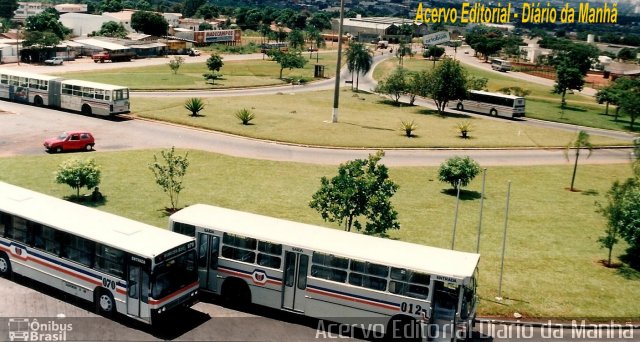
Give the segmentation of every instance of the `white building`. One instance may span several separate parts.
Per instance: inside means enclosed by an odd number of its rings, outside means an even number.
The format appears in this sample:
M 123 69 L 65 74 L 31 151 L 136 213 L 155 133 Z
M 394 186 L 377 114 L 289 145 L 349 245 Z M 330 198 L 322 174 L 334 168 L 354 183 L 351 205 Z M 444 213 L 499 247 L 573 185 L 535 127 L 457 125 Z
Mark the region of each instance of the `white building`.
M 106 12 L 102 13 L 102 16 L 108 19 L 107 21 L 113 21 L 121 23 L 129 32 L 133 32 L 136 31 L 132 29 L 131 24 L 131 18 L 134 12 L 136 11 L 130 11 L 124 10 L 126 11 L 114 12 Z
M 48 3 L 34 2 L 18 2 L 18 8 L 14 11 L 14 15 L 13 20 L 16 21 L 24 22 L 27 17 L 38 14 L 42 13 L 45 9 L 53 7 L 53 5 Z
M 58 12 L 62 14 L 65 13 L 87 13 L 88 11 L 88 5 L 86 4 L 59 4 L 54 6 L 54 7 Z
M 72 30 L 71 34 L 74 36 L 87 36 L 93 32 L 96 32 L 100 30 L 103 23 L 113 20 L 99 15 L 94 15 L 83 13 L 66 13 L 61 15 L 60 16 L 60 22 L 66 27 Z
M 526 46 L 520 47 L 521 55 L 525 55 L 528 62 L 532 63 L 536 63 L 539 57 L 544 56 L 550 55 L 553 51 L 549 49 L 542 48 L 538 45 L 536 40 L 536 42 L 531 42 Z

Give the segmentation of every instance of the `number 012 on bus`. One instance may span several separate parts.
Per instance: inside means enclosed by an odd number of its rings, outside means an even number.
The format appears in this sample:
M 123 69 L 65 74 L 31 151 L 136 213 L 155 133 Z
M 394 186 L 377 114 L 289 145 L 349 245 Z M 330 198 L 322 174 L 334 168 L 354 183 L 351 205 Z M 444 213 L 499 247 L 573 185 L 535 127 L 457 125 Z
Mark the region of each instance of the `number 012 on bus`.
M 197 204 L 181 210 L 170 217 L 171 229 L 177 232 L 196 237 L 199 277 L 201 290 L 219 294 L 225 299 L 238 303 L 253 303 L 335 322 L 349 324 L 399 337 L 407 325 L 465 333 L 471 331 L 476 312 L 476 271 L 480 255 L 430 247 L 393 240 L 373 237 L 201 204 Z

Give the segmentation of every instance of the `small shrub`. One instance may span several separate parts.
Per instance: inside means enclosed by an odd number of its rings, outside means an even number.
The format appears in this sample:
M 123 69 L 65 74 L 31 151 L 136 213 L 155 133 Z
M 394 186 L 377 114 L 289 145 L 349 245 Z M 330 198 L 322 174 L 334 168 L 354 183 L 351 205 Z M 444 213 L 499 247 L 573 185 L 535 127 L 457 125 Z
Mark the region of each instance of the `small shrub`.
M 242 124 L 244 125 L 248 125 L 252 119 L 253 120 L 255 118 L 255 114 L 249 110 L 245 108 L 243 108 L 235 113 L 235 117 L 241 120 Z
M 415 124 L 414 120 L 410 120 L 412 121 L 401 121 L 401 129 L 404 130 L 405 134 L 407 137 L 411 137 L 413 136 L 413 132 L 418 128 L 417 124 Z
M 186 100 L 184 107 L 191 112 L 191 116 L 195 117 L 199 115 L 199 112 L 203 110 L 205 106 L 203 100 L 200 98 L 191 98 Z
M 449 159 L 440 165 L 438 172 L 438 179 L 442 182 L 449 183 L 453 189 L 456 189 L 459 181 L 460 187 L 465 187 L 479 174 L 480 170 L 479 164 L 468 156 L 462 157 L 455 156 Z
M 468 121 L 464 121 L 457 124 L 457 128 L 460 133 L 462 138 L 466 139 L 470 136 L 467 135 L 472 131 L 472 124 Z

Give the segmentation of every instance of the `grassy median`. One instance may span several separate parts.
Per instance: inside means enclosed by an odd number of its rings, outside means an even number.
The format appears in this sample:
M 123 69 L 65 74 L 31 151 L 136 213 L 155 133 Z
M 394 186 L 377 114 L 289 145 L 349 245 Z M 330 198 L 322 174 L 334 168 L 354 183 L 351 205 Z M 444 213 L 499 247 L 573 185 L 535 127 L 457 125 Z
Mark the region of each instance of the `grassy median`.
M 185 98 L 166 97 L 162 98 L 148 98 L 134 97 L 132 101 L 133 115 L 257 138 L 303 144 L 332 146 L 365 147 L 531 147 L 566 146 L 574 136 L 574 132 L 522 125 L 516 121 L 463 115 L 452 115 L 440 116 L 434 111 L 414 106 L 398 107 L 388 103 L 388 99 L 375 94 L 354 93 L 345 88 L 341 92 L 338 124 L 327 123 L 331 118 L 333 91 L 324 91 L 295 93 L 286 91 L 278 95 L 247 96 L 204 99 L 206 106 L 199 117 L 191 117 L 184 107 Z M 233 113 L 243 108 L 253 111 L 256 116 L 251 125 L 242 125 Z M 418 127 L 413 138 L 406 137 L 401 127 L 401 121 L 414 121 Z M 458 124 L 466 121 L 472 124 L 471 139 L 462 139 L 457 129 Z M 630 144 L 619 140 L 597 136 L 592 136 L 592 142 L 597 145 Z
M 604 233 L 605 220 L 595 210 L 594 202 L 602 202 L 613 180 L 630 177 L 629 165 L 580 165 L 575 185 L 583 192 L 569 192 L 564 189 L 569 186 L 572 168 L 568 166 L 493 167 L 488 170 L 481 245 L 480 286 L 480 314 L 510 316 L 517 312 L 527 317 L 640 318 L 640 273 L 627 268 L 611 269 L 603 267 L 599 260 L 606 258 L 606 251 L 599 248 L 596 239 Z M 206 203 L 340 229 L 334 225 L 323 222 L 318 214 L 308 207 L 311 196 L 319 186 L 321 176 L 334 176 L 338 167 L 241 159 L 206 152 L 189 151 L 190 166 L 180 198 L 180 206 L 198 203 Z M 0 158 L 0 180 L 26 187 L 62 198 L 75 193 L 68 186 L 55 184 L 53 173 L 59 163 L 71 157 L 95 158 L 104 173 L 100 188 L 106 199 L 105 203 L 97 208 L 161 227 L 167 227 L 167 219 L 162 210 L 170 202 L 156 184 L 148 167 L 158 150 L 50 155 Z M 445 248 L 450 248 L 455 198 L 444 191 L 450 186 L 437 181 L 435 167 L 395 167 L 390 169 L 390 177 L 401 186 L 393 200 L 402 228 L 389 234 L 391 238 Z M 479 176 L 464 192 L 460 206 L 455 249 L 465 251 L 475 251 L 481 181 Z M 508 180 L 512 181 L 512 187 L 502 296 L 508 299 L 500 305 L 493 300 L 497 293 L 507 185 Z M 623 252 L 624 244 L 614 249 L 614 258 Z

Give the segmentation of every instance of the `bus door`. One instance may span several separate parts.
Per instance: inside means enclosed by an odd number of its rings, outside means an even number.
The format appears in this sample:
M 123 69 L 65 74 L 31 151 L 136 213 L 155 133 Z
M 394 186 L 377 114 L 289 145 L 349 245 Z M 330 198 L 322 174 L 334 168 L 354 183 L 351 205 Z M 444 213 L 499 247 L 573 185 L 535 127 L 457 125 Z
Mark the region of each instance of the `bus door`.
M 459 303 L 458 296 L 459 292 L 458 285 L 435 280 L 434 285 L 432 315 L 432 329 L 439 329 L 439 336 L 447 333 L 450 335 L 454 328 L 455 324 L 456 312 Z
M 144 265 L 142 265 L 130 262 L 128 267 L 127 290 L 127 314 L 133 316 L 140 318 L 146 321 L 150 321 L 150 310 L 148 305 L 149 287 L 149 274 Z
M 301 313 L 304 312 L 305 296 L 309 264 L 309 256 L 302 253 L 302 250 L 294 247 L 291 251 L 285 251 L 285 261 L 283 279 L 282 304 L 283 309 L 293 310 Z
M 217 292 L 217 283 L 216 278 L 217 274 L 219 247 L 220 238 L 211 234 L 198 232 L 197 240 L 198 242 L 198 269 L 200 288 L 202 288 L 212 292 Z

